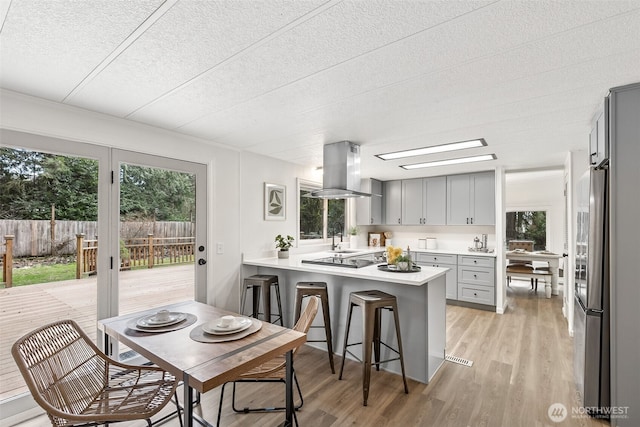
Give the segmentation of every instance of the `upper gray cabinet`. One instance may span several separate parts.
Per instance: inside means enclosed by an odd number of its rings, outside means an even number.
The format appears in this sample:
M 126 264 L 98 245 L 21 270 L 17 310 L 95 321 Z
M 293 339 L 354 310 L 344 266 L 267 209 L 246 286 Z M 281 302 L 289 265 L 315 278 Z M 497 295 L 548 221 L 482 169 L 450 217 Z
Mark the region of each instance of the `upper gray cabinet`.
M 402 215 L 401 211 L 402 207 L 402 181 L 398 180 L 391 181 L 387 181 L 383 182 L 383 203 L 384 211 L 383 215 L 384 219 L 384 224 L 389 225 L 398 225 L 402 223 Z
M 494 172 L 484 172 L 481 173 L 447 176 L 447 225 L 495 225 L 495 176 Z
M 372 196 L 356 199 L 356 219 L 357 225 L 379 225 L 383 224 L 383 201 L 381 196 Z M 375 179 L 363 179 L 361 182 L 361 191 L 364 192 L 373 194 L 382 195 L 382 182 Z
M 606 140 L 607 136 L 606 131 L 605 119 L 607 112 L 601 112 L 594 121 L 591 133 L 590 134 L 590 164 L 593 166 L 599 166 L 604 160 L 608 158 L 608 146 Z
M 441 177 L 412 179 L 408 180 L 402 180 L 402 196 L 401 194 L 402 208 L 401 213 L 402 217 L 401 221 L 403 225 L 446 225 L 446 177 Z

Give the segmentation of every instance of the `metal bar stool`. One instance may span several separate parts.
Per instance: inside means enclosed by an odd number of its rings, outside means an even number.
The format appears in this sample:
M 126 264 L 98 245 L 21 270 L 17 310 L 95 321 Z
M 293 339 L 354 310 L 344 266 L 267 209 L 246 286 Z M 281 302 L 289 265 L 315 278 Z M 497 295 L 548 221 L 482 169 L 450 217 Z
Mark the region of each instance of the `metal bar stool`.
M 327 342 L 327 350 L 332 374 L 335 374 L 332 341 L 332 335 L 329 308 L 327 285 L 325 282 L 297 282 L 296 287 L 295 316 L 294 323 L 299 319 L 301 310 L 302 298 L 310 296 L 317 296 L 321 298 L 324 326 L 311 326 L 311 328 L 324 328 L 325 332 L 325 340 L 307 340 L 307 342 Z
M 264 319 L 270 323 L 274 323 L 279 320 L 282 327 L 283 325 L 282 308 L 278 277 L 275 275 L 254 275 L 243 279 L 243 285 L 241 309 L 241 313 L 244 314 L 245 305 L 247 296 L 247 290 L 252 289 L 252 317 L 258 318 L 260 314 L 264 314 Z M 274 286 L 277 302 L 278 314 L 271 314 L 271 287 Z M 259 312 L 261 294 L 264 313 Z M 276 318 L 272 321 L 272 317 Z
M 367 406 L 369 390 L 371 369 L 372 345 L 374 349 L 376 368 L 379 372 L 379 364 L 396 360 L 400 360 L 405 393 L 409 392 L 405 372 L 396 296 L 377 290 L 350 292 L 350 301 L 344 341 L 344 353 L 340 370 L 339 381 L 342 377 L 347 352 L 363 364 L 363 405 Z M 381 332 L 381 309 L 393 310 L 398 346 L 397 350 L 382 342 L 380 338 Z M 353 308 L 356 305 L 361 307 L 363 319 L 363 333 L 362 342 L 348 344 L 348 338 Z M 380 361 L 380 348 L 381 344 L 398 355 L 398 357 Z M 363 344 L 363 353 L 364 361 L 348 350 L 349 346 Z

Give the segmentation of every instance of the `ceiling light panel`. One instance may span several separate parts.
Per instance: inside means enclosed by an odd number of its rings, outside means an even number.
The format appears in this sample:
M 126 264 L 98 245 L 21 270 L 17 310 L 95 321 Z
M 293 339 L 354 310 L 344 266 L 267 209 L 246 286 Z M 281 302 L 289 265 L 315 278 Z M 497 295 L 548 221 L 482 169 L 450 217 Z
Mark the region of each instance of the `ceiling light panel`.
M 486 154 L 488 155 L 483 155 L 466 157 L 436 161 L 419 163 L 406 165 L 401 165 L 400 167 L 408 170 L 440 166 L 445 166 L 449 165 L 467 163 L 483 161 L 496 160 L 497 156 L 494 154 Z
M 383 160 L 393 160 L 402 158 L 418 156 L 444 152 L 487 146 L 486 142 L 483 138 L 471 140 L 438 145 L 420 148 L 416 149 L 406 150 L 377 155 L 375 156 Z

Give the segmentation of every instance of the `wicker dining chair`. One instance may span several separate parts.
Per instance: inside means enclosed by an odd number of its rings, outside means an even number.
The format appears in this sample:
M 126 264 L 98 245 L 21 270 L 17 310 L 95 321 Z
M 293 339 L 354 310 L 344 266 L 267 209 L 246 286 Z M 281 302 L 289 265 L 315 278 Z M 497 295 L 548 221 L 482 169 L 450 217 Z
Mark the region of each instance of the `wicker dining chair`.
M 47 413 L 53 426 L 94 425 L 145 419 L 151 427 L 150 418 L 162 409 L 176 393 L 178 381 L 174 376 L 158 367 L 126 365 L 106 357 L 73 320 L 61 320 L 36 329 L 16 341 L 12 347 L 12 355 L 34 399 Z M 177 414 L 180 418 L 180 406 Z
M 220 423 L 225 387 L 229 382 L 233 382 L 232 405 L 233 410 L 238 413 L 282 411 L 287 407 L 249 408 L 237 409 L 235 404 L 236 386 L 236 382 L 285 382 L 286 374 L 286 359 L 285 355 L 281 355 L 241 375 L 236 379 L 223 384 L 220 396 L 217 424 L 220 427 Z M 297 331 L 307 333 L 318 311 L 319 301 L 319 297 L 311 296 L 307 305 L 293 329 Z M 300 403 L 294 407 L 294 418 L 296 412 L 303 404 L 303 399 L 299 383 L 294 370 L 293 377 L 298 393 Z M 292 350 L 294 355 L 299 347 L 298 347 Z

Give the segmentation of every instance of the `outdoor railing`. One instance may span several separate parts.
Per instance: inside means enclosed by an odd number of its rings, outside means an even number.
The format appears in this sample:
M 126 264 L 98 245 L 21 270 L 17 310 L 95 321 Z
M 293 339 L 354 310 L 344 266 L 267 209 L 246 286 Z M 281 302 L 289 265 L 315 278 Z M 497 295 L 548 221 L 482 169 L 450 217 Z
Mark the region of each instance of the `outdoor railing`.
M 127 269 L 135 267 L 143 267 L 152 268 L 156 265 L 166 265 L 195 262 L 195 237 L 177 237 L 155 238 L 151 233 L 145 238 L 137 238 L 127 239 L 124 244 L 124 250 L 121 249 L 121 260 L 120 269 Z M 84 240 L 84 234 L 77 234 L 77 240 L 77 265 L 76 278 L 81 278 L 83 274 L 97 272 L 97 240 Z
M 137 238 L 127 239 L 121 252 L 120 269 L 129 269 L 133 267 L 143 267 L 152 268 L 156 265 L 166 265 L 188 263 L 195 262 L 195 237 L 177 237 L 155 238 L 152 233 L 145 238 Z M 98 239 L 85 239 L 84 233 L 76 234 L 76 278 L 80 279 L 87 274 L 95 274 L 97 270 Z M 13 251 L 14 235 L 5 235 L 3 245 L 5 249 L 1 256 L 2 262 L 2 282 L 5 288 L 13 287 Z
M 6 289 L 12 287 L 13 281 L 12 275 L 13 255 L 13 243 L 14 235 L 5 235 L 4 237 L 5 243 L 2 245 L 5 246 L 5 251 L 2 255 L 2 281 Z

